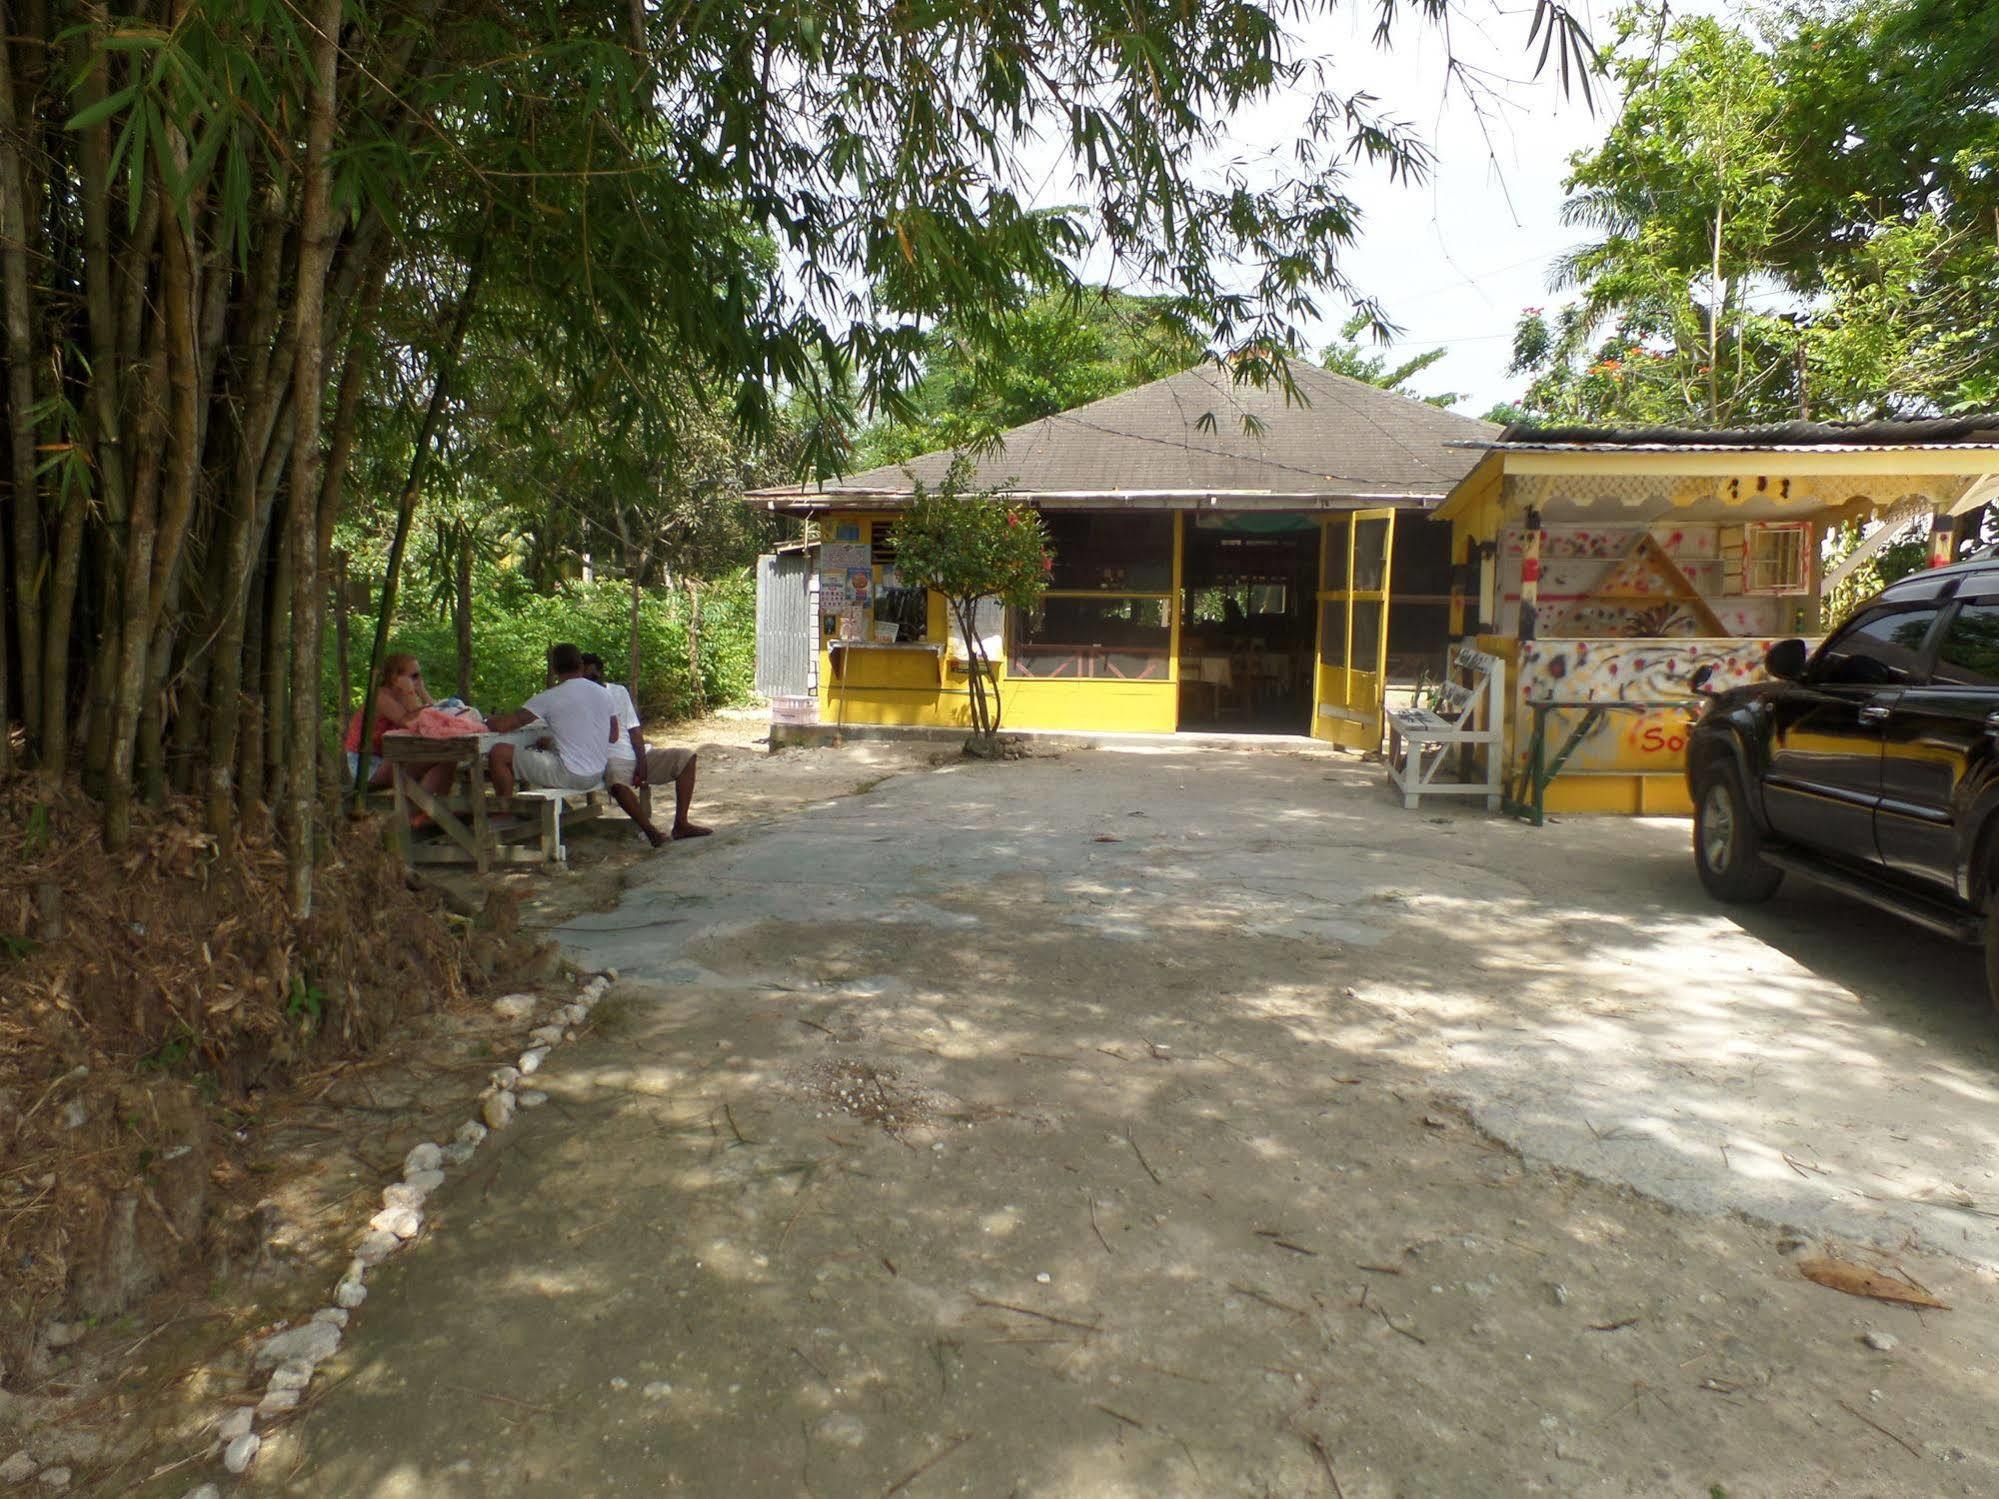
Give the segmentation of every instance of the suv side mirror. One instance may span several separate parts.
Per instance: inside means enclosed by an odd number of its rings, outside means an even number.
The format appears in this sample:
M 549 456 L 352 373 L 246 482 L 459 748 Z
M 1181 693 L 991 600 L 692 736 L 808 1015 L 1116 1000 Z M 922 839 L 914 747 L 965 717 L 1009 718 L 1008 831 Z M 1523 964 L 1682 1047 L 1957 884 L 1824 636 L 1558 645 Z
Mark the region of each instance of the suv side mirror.
M 1798 681 L 1803 678 L 1808 660 L 1808 650 L 1803 640 L 1794 638 L 1780 641 L 1770 649 L 1766 657 L 1765 670 L 1768 675 L 1779 680 Z

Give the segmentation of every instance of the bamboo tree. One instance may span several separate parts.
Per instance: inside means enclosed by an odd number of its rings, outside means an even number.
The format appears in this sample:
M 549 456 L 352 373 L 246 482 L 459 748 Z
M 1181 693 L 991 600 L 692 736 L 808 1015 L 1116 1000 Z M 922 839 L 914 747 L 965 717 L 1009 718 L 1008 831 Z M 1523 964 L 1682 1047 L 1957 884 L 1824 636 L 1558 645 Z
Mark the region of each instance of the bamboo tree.
M 453 375 L 478 298 L 485 264 L 485 235 L 481 235 L 455 307 L 450 328 L 433 374 L 431 392 L 411 451 L 408 471 L 397 498 L 395 525 L 384 574 L 366 680 L 371 693 L 381 667 L 396 611 L 405 550 L 438 431 L 449 400 Z M 364 733 L 354 791 L 357 806 L 362 804 L 368 786 L 370 738 Z M 371 720 L 373 707 L 363 704 Z

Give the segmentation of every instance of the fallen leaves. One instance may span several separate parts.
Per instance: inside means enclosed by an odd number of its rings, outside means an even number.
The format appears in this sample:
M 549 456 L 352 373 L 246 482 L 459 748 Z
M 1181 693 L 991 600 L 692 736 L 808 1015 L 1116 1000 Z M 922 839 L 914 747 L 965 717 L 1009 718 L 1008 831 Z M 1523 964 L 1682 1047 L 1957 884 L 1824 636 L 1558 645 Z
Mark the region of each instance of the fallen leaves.
M 1915 1285 L 1858 1264 L 1824 1255 L 1799 1261 L 1799 1270 L 1809 1280 L 1850 1295 L 1916 1307 L 1944 1310 L 1947 1305 Z

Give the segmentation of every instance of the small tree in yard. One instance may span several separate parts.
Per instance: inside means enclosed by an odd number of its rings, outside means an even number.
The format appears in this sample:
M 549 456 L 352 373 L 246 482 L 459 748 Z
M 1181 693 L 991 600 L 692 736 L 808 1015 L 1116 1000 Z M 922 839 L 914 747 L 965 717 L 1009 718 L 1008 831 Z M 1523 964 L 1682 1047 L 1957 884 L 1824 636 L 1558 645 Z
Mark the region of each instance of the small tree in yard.
M 904 583 L 942 592 L 966 646 L 973 733 L 965 746 L 967 753 L 989 758 L 996 754 L 1001 715 L 998 680 L 977 627 L 977 608 L 982 599 L 993 598 L 1016 610 L 1033 608 L 1046 590 L 1052 561 L 1042 520 L 1031 508 L 1004 500 L 993 490 L 965 492 L 972 463 L 960 454 L 935 490 L 913 479 L 913 500 L 894 528 L 897 569 Z

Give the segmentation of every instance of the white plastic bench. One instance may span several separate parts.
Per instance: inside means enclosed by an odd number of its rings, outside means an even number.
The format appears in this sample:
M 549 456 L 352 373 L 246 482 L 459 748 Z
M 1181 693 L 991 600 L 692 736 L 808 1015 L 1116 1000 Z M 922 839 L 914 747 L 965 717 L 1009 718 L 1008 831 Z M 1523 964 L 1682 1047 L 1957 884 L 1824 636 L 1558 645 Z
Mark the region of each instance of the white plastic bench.
M 1465 644 L 1454 649 L 1445 681 L 1438 690 L 1437 710 L 1414 708 L 1391 710 L 1387 715 L 1389 736 L 1388 775 L 1407 808 L 1417 808 L 1421 795 L 1485 795 L 1488 810 L 1499 811 L 1502 799 L 1503 719 L 1505 668 L 1502 660 Z M 1439 781 L 1438 776 L 1447 764 L 1460 764 L 1464 747 L 1482 747 L 1483 779 L 1472 781 Z
M 567 848 L 562 836 L 562 823 L 565 809 L 572 814 L 571 821 L 594 820 L 615 811 L 623 815 L 602 786 L 585 790 L 570 790 L 550 788 L 517 787 L 514 793 L 515 805 L 540 804 L 536 862 L 567 864 Z M 642 808 L 650 814 L 650 790 L 649 786 L 639 791 Z

